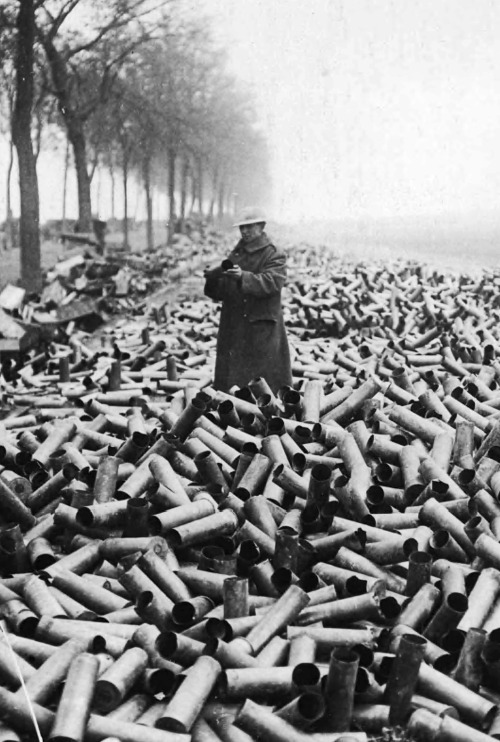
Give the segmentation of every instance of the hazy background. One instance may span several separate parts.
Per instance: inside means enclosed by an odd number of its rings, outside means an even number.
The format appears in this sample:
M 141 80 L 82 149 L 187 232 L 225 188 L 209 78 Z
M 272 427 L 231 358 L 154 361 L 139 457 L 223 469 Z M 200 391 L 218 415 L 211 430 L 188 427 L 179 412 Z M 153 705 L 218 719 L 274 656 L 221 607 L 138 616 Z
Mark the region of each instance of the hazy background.
M 276 216 L 297 219 L 379 217 L 454 214 L 477 221 L 481 212 L 497 212 L 500 187 L 500 3 L 495 0 L 271 0 L 205 0 L 201 5 L 213 17 L 218 35 L 229 47 L 231 68 L 252 86 L 260 102 L 260 117 L 271 144 Z
M 274 219 L 304 223 L 314 219 L 343 221 L 348 234 L 368 239 L 387 233 L 401 242 L 414 234 L 431 246 L 460 232 L 464 250 L 478 237 L 491 246 L 500 232 L 499 201 L 500 185 L 500 4 L 497 0 L 182 0 L 194 15 L 205 14 L 219 42 L 227 48 L 229 66 L 258 97 L 259 124 L 269 139 L 275 202 L 264 205 Z M 39 163 L 42 219 L 62 216 L 63 146 L 59 159 L 42 153 Z M 69 216 L 75 215 L 74 178 L 71 174 Z M 137 195 L 137 210 L 131 193 L 132 210 L 141 212 L 142 194 Z M 0 149 L 0 173 L 6 169 L 6 153 Z

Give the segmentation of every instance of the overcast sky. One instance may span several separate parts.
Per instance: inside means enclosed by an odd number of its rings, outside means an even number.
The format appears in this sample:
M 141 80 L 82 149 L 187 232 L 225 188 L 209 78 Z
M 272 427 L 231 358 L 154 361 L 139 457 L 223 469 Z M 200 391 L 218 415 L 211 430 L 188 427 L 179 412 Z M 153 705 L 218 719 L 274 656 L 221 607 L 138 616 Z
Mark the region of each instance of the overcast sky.
M 500 5 L 497 0 L 204 0 L 205 8 L 214 19 L 218 36 L 230 47 L 230 68 L 252 85 L 259 99 L 260 117 L 271 146 L 276 216 L 316 217 L 343 217 L 465 213 L 497 209 L 500 191 Z
M 275 204 L 264 204 L 275 218 L 347 218 L 407 215 L 473 215 L 499 211 L 500 168 L 500 0 L 183 0 L 197 16 L 201 9 L 210 16 L 216 37 L 228 48 L 230 69 L 251 86 L 259 101 L 259 119 L 270 143 Z M 53 165 L 53 155 L 42 155 L 39 164 L 42 218 L 60 216 L 62 193 L 62 162 Z M 0 148 L 0 173 L 5 171 L 7 161 L 5 149 Z M 4 218 L 4 187 L 0 193 L 0 218 Z M 69 211 L 74 211 L 74 185 L 72 181 Z

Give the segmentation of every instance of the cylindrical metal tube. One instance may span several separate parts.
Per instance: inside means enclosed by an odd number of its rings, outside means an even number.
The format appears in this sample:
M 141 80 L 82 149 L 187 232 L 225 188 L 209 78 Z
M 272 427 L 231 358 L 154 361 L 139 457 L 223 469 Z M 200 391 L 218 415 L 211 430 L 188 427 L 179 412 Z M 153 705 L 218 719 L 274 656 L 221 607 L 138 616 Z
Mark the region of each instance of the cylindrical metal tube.
M 29 559 L 32 566 L 35 571 L 41 571 L 45 569 L 56 562 L 57 558 L 54 553 L 52 546 L 49 540 L 42 536 L 33 538 L 29 541 L 27 547 Z
M 77 427 L 75 420 L 65 420 L 58 423 L 57 427 L 53 427 L 49 434 L 33 454 L 33 459 L 43 466 L 47 464 L 50 458 L 63 444 L 71 439 L 75 435 Z
M 405 724 L 411 712 L 411 701 L 418 679 L 419 670 L 423 655 L 426 642 L 422 637 L 410 634 L 401 636 L 396 657 L 391 667 L 391 672 L 385 688 L 384 697 L 390 708 L 389 717 L 391 724 L 401 726 Z
M 43 615 L 57 617 L 65 617 L 66 613 L 54 596 L 44 581 L 34 575 L 32 575 L 23 582 L 21 590 L 22 595 L 27 606 L 33 610 L 39 616 Z
M 159 588 L 166 595 L 175 603 L 182 600 L 188 600 L 192 597 L 190 591 L 172 568 L 154 551 L 151 549 L 142 554 L 138 560 L 137 565 Z M 174 565 L 178 569 L 178 564 Z
M 446 508 L 433 497 L 427 500 L 419 514 L 421 522 L 434 528 L 446 529 L 470 558 L 475 557 L 476 549 L 464 530 L 463 523 L 457 518 Z
M 165 659 L 174 661 L 183 665 L 187 665 L 191 664 L 203 653 L 204 645 L 202 642 L 187 636 L 181 633 L 177 633 L 173 631 L 165 631 L 160 633 L 156 640 L 155 646 L 160 655 Z
M 496 569 L 492 568 L 488 568 L 482 570 L 469 596 L 468 609 L 460 621 L 457 628 L 461 631 L 466 632 L 471 628 L 481 628 L 492 606 L 500 594 L 500 575 Z
M 64 465 L 62 469 L 44 482 L 33 492 L 28 497 L 27 503 L 32 512 L 38 512 L 48 505 L 59 496 L 62 490 L 74 479 L 78 472 L 77 467 L 69 463 Z
M 149 467 L 156 481 L 168 490 L 169 507 L 175 506 L 187 505 L 190 501 L 178 476 L 169 461 L 161 455 L 155 454 L 150 454 L 147 459 Z
M 10 649 L 5 641 L 0 641 L 0 680 L 6 686 L 14 690 L 21 685 L 21 678 L 26 684 L 36 672 L 32 664 L 25 659 L 13 649 Z
M 198 622 L 208 613 L 213 609 L 214 605 L 213 601 L 208 596 L 199 595 L 189 600 L 180 601 L 175 604 L 172 610 L 172 618 L 175 624 L 179 626 L 186 627 L 190 626 Z
M 62 644 L 69 639 L 81 638 L 87 642 L 87 648 L 97 651 L 102 651 L 106 650 L 112 656 L 116 657 L 123 653 L 128 639 L 119 637 L 114 634 L 103 631 L 101 627 L 106 627 L 104 623 L 96 623 L 96 629 L 81 626 L 79 622 L 73 622 L 66 619 L 57 619 L 42 617 L 39 622 L 35 634 L 36 638 L 43 640 L 47 640 L 54 644 Z
M 476 692 L 479 690 L 483 675 L 483 664 L 481 656 L 482 651 L 486 638 L 486 631 L 476 628 L 470 628 L 466 634 L 458 660 L 457 664 L 453 672 L 453 678 L 466 687 Z
M 196 520 L 174 528 L 169 531 L 169 538 L 174 547 L 193 545 L 217 536 L 228 535 L 232 535 L 238 527 L 239 523 L 238 515 L 230 509 L 228 509 Z
M 477 539 L 475 543 L 475 550 L 478 556 L 484 559 L 489 564 L 496 568 L 497 571 L 500 570 L 500 545 L 497 540 L 485 533 L 482 533 Z
M 424 695 L 436 700 L 455 706 L 463 719 L 482 729 L 487 729 L 496 711 L 497 706 L 466 687 L 426 664 L 422 663 L 419 670 L 418 691 Z
M 129 601 L 112 593 L 111 591 L 94 584 L 80 576 L 65 570 L 61 570 L 52 575 L 52 584 L 63 592 L 74 598 L 92 610 L 103 614 L 126 607 Z
M 307 497 L 308 501 L 316 504 L 320 508 L 329 501 L 332 472 L 331 468 L 324 464 L 317 464 L 312 467 L 308 488 Z
M 2 610 L 2 615 L 11 629 L 16 633 L 26 636 L 32 636 L 36 629 L 39 623 L 39 618 L 26 605 L 21 599 L 12 599 L 3 605 Z
M 325 702 L 320 694 L 308 692 L 302 694 L 275 712 L 277 716 L 291 724 L 294 727 L 302 730 L 306 730 L 317 721 L 323 717 L 325 710 Z
M 97 541 L 93 541 L 64 556 L 55 563 L 46 568 L 43 572 L 51 576 L 63 570 L 79 575 L 93 570 L 101 558 L 101 544 Z
M 113 500 L 78 508 L 76 516 L 76 522 L 86 528 L 101 527 L 112 529 L 121 528 L 125 525 L 127 516 L 127 501 L 119 501 Z
M 350 729 L 354 700 L 356 677 L 359 665 L 359 656 L 354 650 L 336 649 L 332 651 L 325 689 L 325 706 L 324 724 L 327 731 L 338 732 L 344 732 Z
M 170 430 L 172 434 L 177 436 L 182 441 L 191 432 L 196 422 L 201 416 L 205 414 L 207 407 L 206 403 L 201 399 L 195 396 L 186 406 L 177 419 Z
M 291 585 L 288 589 L 264 615 L 259 623 L 250 631 L 245 640 L 253 654 L 257 654 L 264 646 L 290 622 L 294 620 L 300 612 L 309 602 L 309 596 L 301 589 L 295 585 Z
M 148 654 L 139 647 L 132 647 L 114 662 L 99 678 L 96 683 L 94 705 L 98 711 L 106 713 L 118 707 L 134 684 L 144 672 L 148 663 Z
M 159 535 L 163 533 L 167 533 L 178 526 L 212 515 L 218 507 L 212 498 L 207 496 L 194 502 L 184 505 L 173 507 L 165 512 L 154 515 L 149 518 L 149 522 L 150 532 L 155 535 Z
M 90 708 L 95 688 L 99 664 L 98 659 L 92 655 L 84 653 L 74 658 L 70 666 L 53 725 L 48 738 L 56 742 L 82 742 L 90 714 Z
M 405 593 L 410 597 L 413 597 L 423 585 L 429 582 L 431 577 L 432 557 L 428 552 L 422 551 L 415 551 L 409 555 L 409 562 L 406 587 Z
M 455 664 L 455 658 L 444 649 L 427 640 L 424 649 L 424 658 L 427 663 L 443 672 L 450 672 Z M 422 635 L 410 627 L 402 625 L 397 625 L 391 631 L 391 637 L 387 647 L 389 651 L 396 652 L 401 638 L 404 634 Z
M 225 698 L 237 700 L 249 697 L 277 701 L 288 695 L 292 690 L 293 667 L 268 667 L 264 668 L 251 666 L 251 667 L 236 668 L 226 669 L 221 678 L 221 688 Z
M 378 565 L 374 565 L 371 561 L 362 555 L 354 552 L 346 547 L 341 546 L 336 555 L 330 562 L 335 566 L 354 571 L 373 577 L 378 580 L 383 580 L 389 589 L 400 593 L 404 593 L 405 581 L 398 577 L 392 572 Z
M 14 491 L 0 478 L 0 512 L 10 520 L 19 524 L 25 530 L 31 528 L 35 525 L 36 521 L 35 517 Z
M 241 499 L 246 500 L 253 495 L 257 495 L 261 492 L 264 485 L 273 466 L 273 462 L 265 455 L 257 452 L 252 459 L 250 464 L 244 473 L 237 486 L 234 490 L 235 495 Z
M 220 663 L 221 667 L 230 669 L 254 667 L 257 668 L 262 666 L 262 662 L 241 649 L 236 645 L 228 643 L 219 638 L 211 637 L 205 645 L 202 652 L 215 658 Z
M 14 651 L 31 664 L 37 667 L 47 660 L 51 656 L 54 651 L 54 646 L 46 643 L 29 638 L 20 636 L 13 634 L 9 634 L 9 641 Z
M 434 611 L 441 598 L 441 594 L 438 588 L 430 583 L 426 583 L 420 589 L 404 607 L 396 620 L 396 623 L 408 626 L 414 629 L 419 630 L 428 620 Z
M 290 647 L 287 664 L 292 667 L 304 663 L 313 663 L 316 655 L 316 643 L 314 638 L 304 633 L 305 634 L 299 634 L 291 638 L 286 634 L 290 641 Z
M 185 674 L 184 680 L 179 688 L 169 702 L 162 715 L 155 725 L 161 729 L 185 734 L 189 732 L 200 712 L 205 702 L 216 683 L 221 671 L 221 665 L 213 658 L 202 654 Z
M 380 630 L 374 630 L 370 628 L 365 629 L 335 628 L 326 628 L 318 626 L 307 626 L 303 627 L 293 626 L 288 626 L 287 631 L 287 638 L 293 641 L 296 637 L 307 636 L 314 640 L 318 650 L 324 652 L 337 647 L 350 648 L 360 645 L 365 645 L 371 648 L 376 647 L 377 636 Z
M 423 633 L 424 636 L 434 642 L 438 641 L 443 635 L 457 626 L 467 610 L 468 606 L 468 601 L 466 597 L 460 593 L 449 593 L 443 600 L 440 606 L 429 622 Z
M 399 606 L 393 598 L 385 598 L 383 592 L 379 594 L 380 585 L 378 585 L 371 592 L 350 597 L 338 599 L 310 606 L 303 610 L 298 619 L 299 625 L 307 625 L 321 620 L 324 625 L 331 626 L 359 621 L 372 620 L 376 622 L 390 620 L 399 614 Z
M 272 504 L 262 495 L 256 495 L 251 497 L 244 503 L 243 512 L 250 522 L 265 533 L 272 539 L 276 537 L 277 526 L 272 509 Z
M 231 618 L 249 615 L 249 604 L 248 600 L 249 592 L 248 578 L 230 577 L 223 582 L 223 592 L 224 618 Z
M 25 687 L 31 701 L 43 705 L 47 705 L 47 702 L 51 700 L 58 686 L 66 677 L 69 668 L 75 658 L 86 650 L 87 646 L 87 642 L 76 639 L 71 639 L 58 648 L 52 648 L 52 653 L 31 676 L 29 679 L 25 679 Z M 19 689 L 18 694 L 24 694 L 24 689 Z

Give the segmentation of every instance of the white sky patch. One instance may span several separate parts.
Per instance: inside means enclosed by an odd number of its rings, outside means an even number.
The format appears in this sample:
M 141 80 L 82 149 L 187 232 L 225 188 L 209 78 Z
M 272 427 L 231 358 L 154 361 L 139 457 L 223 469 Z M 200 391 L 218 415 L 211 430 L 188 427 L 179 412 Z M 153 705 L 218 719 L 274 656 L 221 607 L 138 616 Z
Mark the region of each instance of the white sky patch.
M 500 60 L 498 36 L 495 31 L 500 22 L 500 3 L 490 0 L 308 0 L 204 0 L 203 7 L 213 16 L 218 37 L 229 47 L 231 68 L 255 87 L 260 104 L 260 115 L 271 144 L 276 215 L 301 218 L 376 216 L 453 212 L 496 209 L 500 184 Z
M 496 0 L 182 0 L 195 14 L 206 13 L 213 19 L 213 33 L 228 50 L 230 69 L 250 86 L 257 96 L 259 119 L 269 141 L 272 158 L 271 168 L 275 198 L 269 209 L 275 217 L 292 219 L 382 217 L 428 214 L 470 214 L 498 210 L 500 188 L 500 2 Z M 39 171 L 43 218 L 61 216 L 62 166 L 47 167 L 41 157 Z M 0 148 L 0 174 L 6 170 L 6 152 Z M 4 218 L 4 185 L 0 186 L 0 218 Z

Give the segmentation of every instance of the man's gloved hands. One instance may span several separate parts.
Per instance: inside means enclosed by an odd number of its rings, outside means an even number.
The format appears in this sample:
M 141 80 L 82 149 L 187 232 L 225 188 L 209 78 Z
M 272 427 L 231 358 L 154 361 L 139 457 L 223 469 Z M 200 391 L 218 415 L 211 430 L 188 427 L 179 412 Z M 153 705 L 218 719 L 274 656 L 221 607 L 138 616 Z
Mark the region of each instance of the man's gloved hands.
M 240 266 L 235 265 L 235 266 L 225 271 L 224 270 L 224 275 L 238 282 L 241 282 L 242 272 Z

